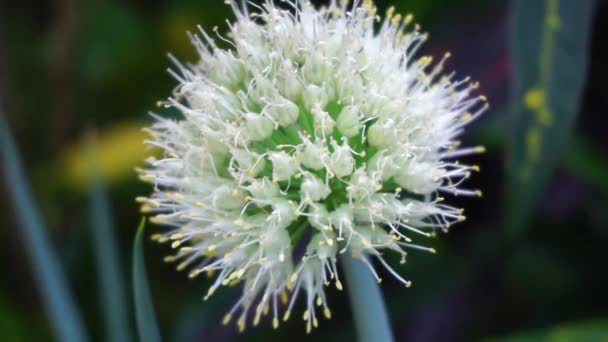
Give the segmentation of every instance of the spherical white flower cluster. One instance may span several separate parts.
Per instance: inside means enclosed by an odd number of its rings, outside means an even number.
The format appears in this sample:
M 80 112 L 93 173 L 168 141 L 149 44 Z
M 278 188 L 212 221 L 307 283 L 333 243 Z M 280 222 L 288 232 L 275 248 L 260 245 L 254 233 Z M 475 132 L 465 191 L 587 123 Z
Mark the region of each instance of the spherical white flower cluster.
M 279 310 L 286 321 L 299 294 L 304 292 L 306 305 L 303 316 L 308 330 L 318 325 L 317 305 L 328 319 L 330 315 L 324 287 L 332 282 L 342 290 L 337 265 L 337 254 L 346 252 L 366 263 L 379 282 L 372 258 L 408 287 L 410 283 L 395 272 L 383 257 L 385 250 L 400 254 L 404 263 L 407 249 L 434 250 L 413 244 L 412 235 L 431 236 L 435 230 L 463 220 L 462 210 L 442 203 L 441 193 L 476 196 L 479 192 L 460 188 L 460 184 L 477 168 L 451 160 L 483 150 L 479 148 L 460 148 L 456 139 L 466 125 L 487 109 L 484 97 L 472 97 L 476 84 L 441 74 L 445 58 L 433 65 L 431 57 L 413 58 L 427 36 L 417 28 L 406 30 L 413 17 L 400 17 L 391 8 L 381 22 L 371 1 L 349 5 L 344 1 L 332 1 L 328 7 L 317 9 L 304 0 L 289 0 L 281 7 L 268 0 L 261 7 L 232 5 L 236 17 L 226 38 L 216 32 L 216 40 L 201 30 L 202 38 L 191 36 L 200 57 L 198 64 L 179 67 L 174 76 L 181 82 L 165 106 L 179 109 L 184 118 L 177 121 L 159 117 L 149 130 L 153 138 L 148 143 L 165 151 L 161 159 L 149 158 L 147 169 L 139 170 L 141 178 L 154 184 L 155 192 L 149 197 L 138 198 L 144 212 L 156 213 L 151 221 L 172 227 L 168 232 L 154 236 L 158 241 L 169 241 L 177 252 L 166 260 L 178 262 L 178 270 L 189 268 L 191 278 L 205 272 L 215 277 L 206 297 L 212 295 L 220 286 L 243 283 L 243 295 L 225 317 L 226 324 L 236 315 L 239 328 L 244 329 L 249 312 L 256 326 L 262 315 L 271 314 L 274 328 L 279 324 Z

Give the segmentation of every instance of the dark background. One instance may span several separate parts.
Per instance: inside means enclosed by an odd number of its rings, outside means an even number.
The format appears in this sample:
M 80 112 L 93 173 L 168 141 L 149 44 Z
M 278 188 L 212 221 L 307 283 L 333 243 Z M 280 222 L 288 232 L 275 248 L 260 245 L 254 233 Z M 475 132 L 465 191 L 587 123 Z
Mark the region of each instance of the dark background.
M 483 199 L 453 199 L 452 203 L 466 208 L 468 220 L 429 243 L 439 251 L 438 255 L 413 254 L 399 270 L 415 283 L 409 290 L 388 279 L 382 285 L 396 337 L 398 341 L 470 341 L 516 335 L 525 338 L 549 334 L 566 341 L 585 340 L 587 331 L 598 332 L 597 341 L 608 340 L 608 255 L 608 179 L 584 177 L 583 166 L 608 177 L 607 159 L 608 129 L 607 2 L 598 0 L 592 30 L 589 71 L 575 132 L 595 154 L 586 166 L 560 161 L 524 235 L 515 241 L 505 238 L 506 155 L 504 139 L 497 134 L 508 113 L 511 65 L 509 51 L 509 1 L 402 0 L 377 2 L 382 14 L 390 2 L 401 13 L 411 13 L 431 36 L 422 53 L 439 56 L 446 51 L 453 52 L 448 67 L 479 81 L 493 108 L 468 131 L 464 142 L 488 144 L 488 153 L 470 158 L 483 170 L 469 182 L 470 187 L 484 189 Z M 167 97 L 176 84 L 165 70 L 169 65 L 167 51 L 188 62 L 196 57 L 185 32 L 195 30 L 198 23 L 208 30 L 217 25 L 223 31 L 231 12 L 221 1 L 185 0 L 109 0 L 5 1 L 0 2 L 0 101 L 15 138 L 37 201 L 93 340 L 105 340 L 88 207 L 89 196 L 82 153 L 87 131 L 97 134 L 102 164 L 101 173 L 109 189 L 123 270 L 130 270 L 131 245 L 140 216 L 134 197 L 149 192 L 149 187 L 136 179 L 133 167 L 140 164 L 144 154 L 139 128 L 152 121 L 146 112 L 155 109 L 155 101 Z M 207 287 L 207 280 L 190 281 L 161 260 L 169 247 L 146 242 L 148 274 L 161 331 L 166 340 L 193 341 L 342 340 L 351 341 L 355 336 L 347 295 L 328 290 L 333 316 L 331 321 L 322 320 L 310 338 L 304 334 L 304 324 L 296 316 L 273 332 L 269 320 L 239 336 L 234 326 L 222 327 L 221 320 L 238 293 L 224 289 L 206 302 L 201 301 Z M 0 269 L 4 273 L 0 288 L 0 339 L 7 341 L 39 341 L 52 339 L 52 331 L 41 302 L 7 191 L 0 187 L 0 242 Z M 559 333 L 578 328 L 573 335 Z

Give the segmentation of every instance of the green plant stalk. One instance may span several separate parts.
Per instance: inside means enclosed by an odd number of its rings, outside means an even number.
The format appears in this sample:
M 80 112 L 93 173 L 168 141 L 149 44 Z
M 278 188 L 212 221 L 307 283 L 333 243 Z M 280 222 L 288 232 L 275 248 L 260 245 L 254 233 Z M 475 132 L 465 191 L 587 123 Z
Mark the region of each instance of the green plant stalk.
M 104 311 L 106 337 L 109 341 L 120 342 L 132 341 L 129 319 L 129 307 L 125 292 L 123 275 L 119 260 L 121 260 L 114 233 L 114 227 L 107 192 L 98 173 L 98 161 L 93 138 L 91 138 L 88 145 L 89 165 L 89 182 L 91 225 L 93 229 L 94 245 L 97 267 L 101 305 Z
M 143 245 L 144 228 L 145 224 L 145 218 L 142 218 L 135 239 L 134 244 L 132 261 L 133 265 L 133 285 L 136 317 L 138 332 L 140 341 L 153 342 L 160 342 L 161 339 L 156 320 L 155 312 L 152 303 L 150 291 L 147 279 L 147 273 L 145 267 Z
M 22 228 L 20 232 L 33 267 L 33 274 L 42 297 L 49 318 L 52 324 L 57 340 L 72 342 L 88 341 L 82 320 L 70 291 L 59 261 L 48 239 L 45 228 L 35 205 L 29 188 L 24 176 L 24 172 L 19 159 L 15 145 L 7 124 L 0 109 L 0 160 L 6 179 L 6 183 L 9 193 L 13 200 L 13 205 L 16 212 L 16 216 Z
M 377 282 L 370 273 L 369 270 L 363 262 L 348 255 L 342 253 L 341 260 L 346 278 L 346 285 L 350 300 L 358 338 L 359 342 L 366 342 L 370 341 L 379 342 L 385 342 L 394 341 L 390 325 L 383 298 Z

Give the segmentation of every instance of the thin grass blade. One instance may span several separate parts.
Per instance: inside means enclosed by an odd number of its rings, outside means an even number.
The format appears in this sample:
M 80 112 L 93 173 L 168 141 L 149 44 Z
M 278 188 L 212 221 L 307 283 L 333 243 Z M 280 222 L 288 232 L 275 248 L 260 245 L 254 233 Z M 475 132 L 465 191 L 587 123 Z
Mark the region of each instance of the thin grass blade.
M 5 181 L 15 209 L 17 218 L 22 228 L 20 232 L 32 265 L 34 276 L 48 315 L 58 341 L 79 342 L 87 340 L 83 323 L 80 315 L 68 286 L 63 270 L 46 234 L 46 230 L 36 207 L 24 175 L 24 171 L 20 162 L 14 141 L 2 113 L 0 111 L 0 164 L 5 176 Z
M 91 222 L 97 266 L 101 304 L 103 309 L 106 335 L 109 341 L 121 342 L 132 341 L 129 317 L 129 302 L 126 298 L 125 284 L 121 267 L 119 251 L 114 233 L 114 226 L 107 191 L 98 173 L 98 159 L 94 139 L 89 138 L 88 156 L 90 168 L 89 173 L 89 187 Z
M 133 285 L 137 326 L 140 340 L 150 342 L 160 342 L 161 339 L 156 319 L 155 312 L 152 302 L 150 291 L 147 279 L 147 273 L 145 268 L 143 244 L 144 235 L 145 219 L 142 218 L 135 238 L 133 252 Z
M 542 0 L 538 1 L 514 0 L 512 8 L 512 23 L 511 51 L 513 62 L 513 78 L 512 105 L 513 133 L 509 156 L 509 190 L 508 215 L 510 232 L 514 235 L 521 233 L 531 215 L 539 204 L 547 182 L 563 153 L 571 143 L 570 139 L 576 116 L 579 111 L 579 102 L 584 84 L 589 51 L 590 29 L 594 11 L 595 1 Z

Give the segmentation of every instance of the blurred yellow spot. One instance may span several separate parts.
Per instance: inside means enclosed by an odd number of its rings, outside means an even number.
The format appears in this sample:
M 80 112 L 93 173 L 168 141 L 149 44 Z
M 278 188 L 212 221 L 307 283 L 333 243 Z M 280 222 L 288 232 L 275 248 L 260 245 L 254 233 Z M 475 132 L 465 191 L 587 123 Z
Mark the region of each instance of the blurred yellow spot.
M 95 156 L 88 155 L 91 150 L 87 137 L 67 149 L 62 159 L 61 167 L 67 186 L 82 188 L 86 187 L 91 170 L 91 162 L 97 162 L 96 171 L 99 177 L 107 183 L 115 183 L 129 177 L 135 177 L 134 167 L 141 165 L 145 157 L 155 153 L 142 142 L 150 136 L 141 130 L 141 123 L 131 122 L 121 124 L 103 131 L 96 137 L 94 149 Z
M 527 109 L 536 111 L 543 107 L 545 102 L 544 93 L 541 89 L 537 88 L 532 88 L 527 91 L 524 97 L 524 103 Z

